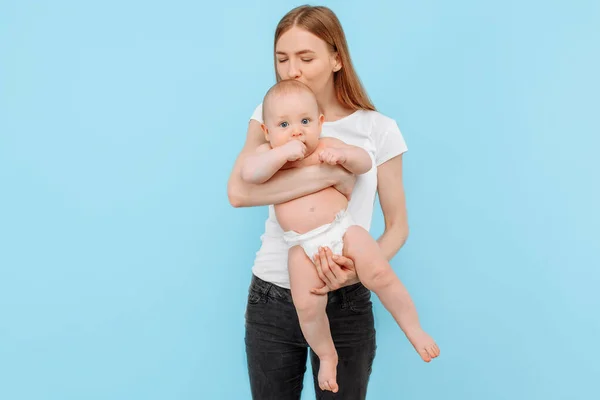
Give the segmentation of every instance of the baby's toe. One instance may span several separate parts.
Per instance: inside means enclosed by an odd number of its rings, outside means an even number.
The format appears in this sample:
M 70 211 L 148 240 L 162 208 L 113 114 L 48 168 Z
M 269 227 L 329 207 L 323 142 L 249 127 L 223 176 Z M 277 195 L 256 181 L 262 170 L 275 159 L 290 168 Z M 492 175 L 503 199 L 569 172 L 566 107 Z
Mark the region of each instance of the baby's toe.
M 329 385 L 331 389 L 332 392 L 337 393 L 339 389 L 337 383 L 334 381 L 333 381 L 329 383 Z

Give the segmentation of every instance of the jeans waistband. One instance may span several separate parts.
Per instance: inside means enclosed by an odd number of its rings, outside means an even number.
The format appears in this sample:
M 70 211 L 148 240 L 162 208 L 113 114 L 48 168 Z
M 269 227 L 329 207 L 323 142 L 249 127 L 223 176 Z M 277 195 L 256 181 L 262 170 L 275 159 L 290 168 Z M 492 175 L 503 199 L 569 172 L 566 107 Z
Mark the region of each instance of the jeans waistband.
M 254 291 L 263 295 L 277 299 L 283 300 L 291 303 L 293 302 L 290 289 L 284 288 L 263 280 L 252 274 L 252 279 L 249 290 Z M 363 292 L 368 290 L 361 282 L 353 284 L 328 293 L 328 303 L 340 302 L 344 303 L 355 296 L 359 295 Z

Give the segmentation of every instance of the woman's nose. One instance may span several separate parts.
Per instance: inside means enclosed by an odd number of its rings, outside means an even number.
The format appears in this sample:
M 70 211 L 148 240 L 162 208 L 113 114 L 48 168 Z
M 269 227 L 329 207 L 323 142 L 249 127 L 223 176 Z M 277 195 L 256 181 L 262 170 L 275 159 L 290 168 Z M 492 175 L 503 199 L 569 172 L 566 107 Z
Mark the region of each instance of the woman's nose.
M 289 64 L 288 75 L 288 79 L 296 79 L 300 77 L 301 75 L 300 69 L 297 66 L 295 62 L 292 62 L 290 59 Z

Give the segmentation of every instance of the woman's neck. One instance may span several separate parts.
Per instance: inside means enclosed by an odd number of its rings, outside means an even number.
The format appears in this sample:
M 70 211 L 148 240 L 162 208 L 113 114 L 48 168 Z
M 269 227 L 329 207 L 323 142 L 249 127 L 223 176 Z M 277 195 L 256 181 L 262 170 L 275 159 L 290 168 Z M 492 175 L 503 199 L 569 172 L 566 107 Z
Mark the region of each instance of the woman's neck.
M 351 114 L 354 110 L 348 108 L 341 104 L 337 98 L 333 85 L 329 89 L 317 95 L 317 102 L 323 113 L 325 118 L 325 122 L 332 122 L 342 118 Z

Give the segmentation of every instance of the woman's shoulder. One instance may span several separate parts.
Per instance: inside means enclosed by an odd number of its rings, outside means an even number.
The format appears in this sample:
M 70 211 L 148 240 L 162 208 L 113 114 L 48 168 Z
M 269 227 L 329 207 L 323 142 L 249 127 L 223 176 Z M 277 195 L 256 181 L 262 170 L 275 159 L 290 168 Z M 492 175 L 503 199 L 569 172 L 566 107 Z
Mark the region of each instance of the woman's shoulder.
M 358 114 L 358 118 L 369 124 L 371 134 L 376 135 L 387 132 L 394 131 L 399 131 L 398 125 L 395 119 L 375 110 L 360 110 L 356 112 Z
M 262 101 L 254 110 L 250 118 L 256 120 L 261 123 L 263 122 L 262 113 L 263 106 Z
M 363 115 L 364 115 L 364 118 L 369 118 L 373 123 L 381 125 L 392 124 L 396 124 L 396 120 L 390 116 L 386 115 L 379 111 L 375 110 L 361 110 Z
M 370 137 L 375 148 L 376 165 L 380 165 L 394 156 L 404 153 L 407 149 L 406 143 L 397 123 L 395 119 L 384 114 L 378 111 L 362 110 L 361 114 L 363 119 L 368 122 L 370 128 L 369 133 Z

